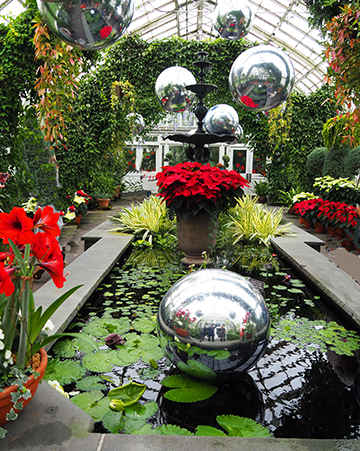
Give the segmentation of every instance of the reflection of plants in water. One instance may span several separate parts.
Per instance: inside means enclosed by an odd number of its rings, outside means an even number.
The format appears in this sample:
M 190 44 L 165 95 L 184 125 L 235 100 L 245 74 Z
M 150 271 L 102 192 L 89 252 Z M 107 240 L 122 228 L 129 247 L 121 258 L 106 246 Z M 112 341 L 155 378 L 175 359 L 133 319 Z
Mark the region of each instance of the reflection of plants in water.
M 354 438 L 355 429 L 351 428 L 351 424 L 358 424 L 359 418 L 359 409 L 355 399 L 354 395 L 350 389 L 344 391 L 342 384 L 338 376 L 329 362 L 325 361 L 321 354 L 318 354 L 310 369 L 306 370 L 304 376 L 304 384 L 301 390 L 301 394 L 293 408 L 289 405 L 288 414 L 282 416 L 279 420 L 281 425 L 276 432 L 276 437 L 294 437 L 305 438 L 309 437 L 321 439 Z M 332 412 L 337 412 L 337 415 L 328 415 Z M 338 396 L 341 391 L 342 396 Z M 303 419 L 307 419 L 306 423 Z

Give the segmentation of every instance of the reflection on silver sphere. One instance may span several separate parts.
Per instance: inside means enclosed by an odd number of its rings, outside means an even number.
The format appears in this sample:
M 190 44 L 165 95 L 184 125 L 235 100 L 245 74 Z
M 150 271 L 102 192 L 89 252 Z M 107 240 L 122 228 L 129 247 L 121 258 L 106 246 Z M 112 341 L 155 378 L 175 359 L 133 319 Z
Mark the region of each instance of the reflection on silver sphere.
M 214 12 L 214 16 L 213 23 L 214 27 L 219 33 L 221 37 L 230 40 L 237 40 L 244 37 L 251 29 L 254 21 L 254 14 L 246 0 L 220 0 Z
M 125 33 L 131 22 L 134 11 L 134 0 L 118 0 L 114 3 L 104 0 L 56 1 L 47 1 L 37 0 L 38 7 L 45 21 L 53 33 L 59 38 L 75 47 L 87 50 L 98 50 L 103 49 L 113 44 Z
M 140 114 L 136 113 L 129 113 L 126 117 L 126 118 L 129 122 L 131 132 L 134 134 L 139 134 L 144 129 L 145 125 L 143 117 Z
M 247 109 L 254 111 L 266 111 L 276 107 L 288 97 L 293 87 L 295 79 L 295 72 L 291 60 L 284 52 L 269 45 L 260 45 L 247 50 L 238 56 L 234 62 L 230 71 L 229 80 L 230 90 L 238 103 Z
M 241 372 L 249 370 L 265 352 L 270 331 L 270 318 L 266 304 L 261 294 L 243 277 L 231 271 L 216 269 L 203 269 L 186 275 L 171 287 L 164 297 L 160 305 L 157 318 L 158 335 L 160 343 L 169 359 L 182 371 L 198 378 L 225 380 L 236 376 Z
M 242 125 L 238 125 L 238 126 L 235 131 L 234 134 L 236 138 L 236 140 L 231 144 L 237 144 L 235 143 L 241 142 L 241 141 L 243 137 L 243 130 L 241 126 Z
M 224 104 L 220 104 L 212 107 L 208 110 L 204 119 L 204 124 L 205 128 L 208 133 L 217 134 L 233 134 L 238 126 L 239 124 L 239 118 L 237 113 L 235 109 L 228 105 Z
M 164 108 L 169 112 L 176 113 L 189 109 L 191 103 L 195 96 L 191 91 L 185 89 L 186 86 L 196 84 L 196 80 L 193 74 L 188 70 L 179 66 L 174 66 L 166 69 L 158 76 L 155 86 L 155 92 L 157 97 Z

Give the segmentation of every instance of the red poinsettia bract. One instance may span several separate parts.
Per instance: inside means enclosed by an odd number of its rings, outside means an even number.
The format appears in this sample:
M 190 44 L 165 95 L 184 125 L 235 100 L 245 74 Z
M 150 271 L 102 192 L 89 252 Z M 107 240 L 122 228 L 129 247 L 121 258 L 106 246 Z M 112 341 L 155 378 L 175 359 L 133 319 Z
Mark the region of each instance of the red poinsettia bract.
M 239 193 L 239 190 L 250 184 L 239 174 L 235 171 L 231 171 L 223 170 L 217 167 L 211 167 L 209 164 L 205 165 L 195 162 L 187 162 L 178 164 L 174 166 L 166 166 L 162 168 L 162 172 L 157 173 L 156 177 L 159 188 L 159 196 L 163 197 L 169 207 L 175 210 L 190 208 L 192 206 L 196 209 L 199 204 L 203 204 L 205 209 L 209 211 L 221 210 L 220 206 L 226 207 Z

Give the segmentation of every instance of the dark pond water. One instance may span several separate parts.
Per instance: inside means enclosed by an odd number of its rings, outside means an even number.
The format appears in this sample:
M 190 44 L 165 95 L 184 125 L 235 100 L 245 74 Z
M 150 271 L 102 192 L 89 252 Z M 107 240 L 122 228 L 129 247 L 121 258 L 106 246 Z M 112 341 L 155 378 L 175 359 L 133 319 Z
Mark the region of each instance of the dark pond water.
M 135 268 L 123 266 L 119 263 L 79 314 L 71 330 L 82 330 L 103 340 L 110 333 L 115 331 L 128 338 L 127 345 L 132 347 L 125 357 L 118 350 L 111 370 L 88 364 L 80 379 L 100 374 L 100 389 L 103 395 L 108 390 L 131 380 L 146 384 L 147 388 L 139 403 L 157 402 L 160 409 L 147 420 L 153 425 L 174 424 L 193 431 L 200 424 L 216 425 L 216 415 L 231 414 L 252 418 L 267 427 L 275 437 L 322 438 L 360 438 L 360 410 L 355 396 L 359 390 L 357 377 L 358 363 L 355 356 L 339 355 L 353 338 L 333 338 L 324 325 L 334 320 L 321 307 L 321 298 L 310 291 L 298 276 L 282 263 L 279 271 L 265 270 L 252 273 L 250 277 L 265 282 L 264 294 L 275 325 L 282 321 L 300 324 L 293 337 L 286 336 L 289 328 L 283 324 L 281 332 L 271 339 L 265 354 L 253 369 L 236 380 L 219 386 L 217 393 L 207 400 L 195 403 L 177 403 L 167 400 L 163 395 L 166 390 L 161 384 L 161 380 L 174 371 L 169 361 L 161 355 L 161 351 L 151 337 L 156 335 L 154 321 L 160 301 L 168 289 L 186 271 L 179 264 L 166 269 L 155 270 L 139 265 Z M 77 350 L 72 360 L 84 363 L 84 353 Z M 152 369 L 148 362 L 151 356 L 160 363 L 158 370 Z M 318 339 L 318 331 L 330 334 L 324 343 Z M 79 389 L 77 381 L 64 387 L 67 391 Z M 128 423 L 120 429 L 128 433 L 135 427 Z M 98 431 L 107 431 L 100 421 L 96 424 Z M 103 344 L 104 352 L 116 353 Z M 63 362 L 67 360 L 63 357 L 58 358 Z M 249 276 L 244 269 L 242 275 Z M 310 327 L 305 325 L 310 321 Z

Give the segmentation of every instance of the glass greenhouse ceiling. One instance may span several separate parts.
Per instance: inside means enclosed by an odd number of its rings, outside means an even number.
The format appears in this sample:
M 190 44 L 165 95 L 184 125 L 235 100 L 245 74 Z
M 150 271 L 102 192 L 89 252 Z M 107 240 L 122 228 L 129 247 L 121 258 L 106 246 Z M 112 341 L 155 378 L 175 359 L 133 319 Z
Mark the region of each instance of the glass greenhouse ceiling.
M 294 66 L 296 78 L 295 89 L 306 94 L 315 90 L 322 85 L 326 72 L 327 63 L 323 61 L 322 54 L 323 47 L 319 44 L 320 36 L 318 32 L 309 28 L 307 21 L 308 15 L 305 4 L 298 0 L 248 0 L 255 15 L 254 25 L 245 38 L 249 41 L 267 44 L 275 46 L 286 51 L 290 57 Z M 177 0 L 135 0 L 135 11 L 128 33 L 135 34 L 148 41 L 166 38 L 176 35 L 185 39 L 195 39 L 199 40 L 220 37 L 212 25 L 213 13 L 217 2 L 202 0 L 181 2 Z M 21 0 L 0 0 L 0 15 L 9 14 L 16 15 L 23 10 Z

